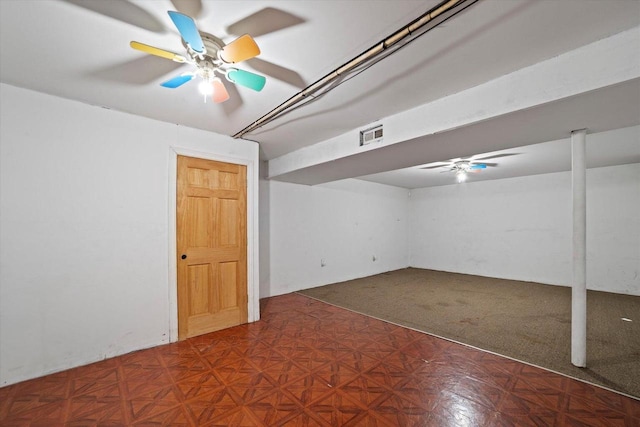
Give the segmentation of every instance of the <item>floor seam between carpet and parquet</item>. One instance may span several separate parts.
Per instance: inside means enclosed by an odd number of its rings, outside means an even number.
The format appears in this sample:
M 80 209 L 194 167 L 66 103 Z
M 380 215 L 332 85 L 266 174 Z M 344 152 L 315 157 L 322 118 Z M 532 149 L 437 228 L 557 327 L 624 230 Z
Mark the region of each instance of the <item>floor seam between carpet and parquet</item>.
M 640 426 L 640 401 L 527 364 L 364 315 L 297 294 L 289 294 L 262 300 L 262 320 L 170 344 L 139 351 L 28 381 L 0 388 L 0 426 L 174 425 L 179 426 L 348 426 L 470 425 L 474 426 L 607 425 Z
M 640 398 L 602 385 L 590 382 L 584 379 L 579 378 L 533 363 L 510 356 L 476 346 L 441 335 L 425 331 L 396 322 L 350 308 L 331 303 L 315 297 L 296 292 L 296 294 L 342 309 L 361 315 L 370 317 L 374 319 L 430 336 L 441 339 L 476 350 L 484 352 L 505 358 L 559 375 L 578 381 L 582 382 L 588 385 L 604 389 L 611 392 L 640 402 Z

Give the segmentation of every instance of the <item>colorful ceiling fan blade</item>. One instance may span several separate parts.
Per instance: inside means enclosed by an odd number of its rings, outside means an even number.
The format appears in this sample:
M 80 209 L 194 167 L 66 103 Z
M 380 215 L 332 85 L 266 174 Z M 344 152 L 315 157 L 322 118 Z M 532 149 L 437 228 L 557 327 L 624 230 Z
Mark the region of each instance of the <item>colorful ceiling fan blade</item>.
M 153 55 L 164 58 L 172 60 L 176 62 L 183 63 L 187 61 L 184 57 L 175 53 L 161 49 L 141 43 L 135 41 L 131 41 L 130 46 L 134 49 Z
M 220 79 L 216 77 L 212 80 L 213 92 L 212 98 L 215 103 L 221 103 L 227 101 L 229 98 L 229 94 L 226 88 L 223 83 Z
M 180 33 L 182 38 L 195 52 L 203 54 L 207 52 L 199 32 L 194 21 L 191 17 L 175 11 L 167 11 L 174 24 Z
M 482 163 L 477 163 L 479 164 L 472 164 L 470 167 L 470 169 L 486 169 L 487 167 L 487 165 Z
M 195 76 L 195 75 L 191 73 L 186 73 L 188 74 L 184 74 L 174 77 L 171 79 L 162 83 L 161 82 L 161 86 L 168 88 L 174 89 L 192 80 Z
M 245 34 L 225 46 L 219 53 L 220 59 L 227 63 L 237 63 L 254 57 L 260 55 L 260 50 L 255 41 L 249 34 Z
M 261 91 L 264 87 L 266 83 L 266 78 L 262 76 L 249 72 L 243 70 L 235 69 L 230 69 L 226 75 L 228 80 L 236 84 L 247 87 L 256 91 Z

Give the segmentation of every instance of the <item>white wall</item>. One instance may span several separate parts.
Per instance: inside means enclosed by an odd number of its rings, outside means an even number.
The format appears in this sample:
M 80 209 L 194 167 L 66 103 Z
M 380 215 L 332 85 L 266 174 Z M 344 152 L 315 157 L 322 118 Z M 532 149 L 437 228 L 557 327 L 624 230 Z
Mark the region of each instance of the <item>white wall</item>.
M 308 186 L 272 181 L 261 182 L 261 275 L 261 297 L 278 295 L 298 290 L 408 267 L 407 234 L 408 190 L 359 180 L 347 180 L 315 186 Z M 325 266 L 321 266 L 321 260 L 325 261 Z
M 640 295 L 640 163 L 622 166 L 598 168 L 587 170 L 587 283 L 589 289 Z
M 415 267 L 567 286 L 571 284 L 571 180 L 569 172 L 558 173 L 412 190 L 409 217 L 411 265 Z M 640 164 L 627 165 L 592 169 L 587 170 L 587 287 L 591 289 L 640 295 Z
M 86 105 L 2 84 L 0 88 L 0 169 L 0 386 L 169 341 L 171 286 L 169 252 L 170 225 L 169 175 L 172 147 L 181 147 L 200 152 L 254 163 L 257 184 L 257 144 Z
M 272 296 L 411 266 L 415 267 L 567 286 L 571 284 L 571 180 L 569 172 L 557 173 L 412 190 L 409 199 L 407 190 L 356 180 L 348 180 L 316 186 L 307 186 L 270 180 L 260 182 L 260 249 L 260 297 Z M 640 164 L 588 169 L 588 288 L 592 289 L 640 295 L 640 198 Z
M 257 164 L 257 145 L 215 134 L 137 117 L 0 84 L 0 386 L 168 341 L 171 326 L 170 229 L 170 170 L 172 146 Z M 565 285 L 571 283 L 570 180 L 568 172 L 519 178 L 413 190 L 410 199 L 408 190 L 357 180 L 348 180 L 311 187 L 274 181 L 260 181 L 260 298 L 411 266 Z M 640 164 L 588 170 L 588 288 L 640 295 Z

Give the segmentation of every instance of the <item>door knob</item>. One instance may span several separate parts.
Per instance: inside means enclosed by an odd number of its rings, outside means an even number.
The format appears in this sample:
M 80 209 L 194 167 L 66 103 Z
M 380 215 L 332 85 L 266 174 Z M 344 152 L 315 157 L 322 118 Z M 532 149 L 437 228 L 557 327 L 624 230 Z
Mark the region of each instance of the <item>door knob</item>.
M 181 256 L 181 260 L 182 258 L 183 260 L 187 258 L 187 255 L 186 254 L 182 254 Z

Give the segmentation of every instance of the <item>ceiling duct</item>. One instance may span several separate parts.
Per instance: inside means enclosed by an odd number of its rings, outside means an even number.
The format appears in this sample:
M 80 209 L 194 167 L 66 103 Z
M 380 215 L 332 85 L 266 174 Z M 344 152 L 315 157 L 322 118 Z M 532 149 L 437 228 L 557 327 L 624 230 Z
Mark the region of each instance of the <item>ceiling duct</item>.
M 359 145 L 362 146 L 367 145 L 373 142 L 377 142 L 382 141 L 383 137 L 383 125 L 382 124 L 360 131 Z

